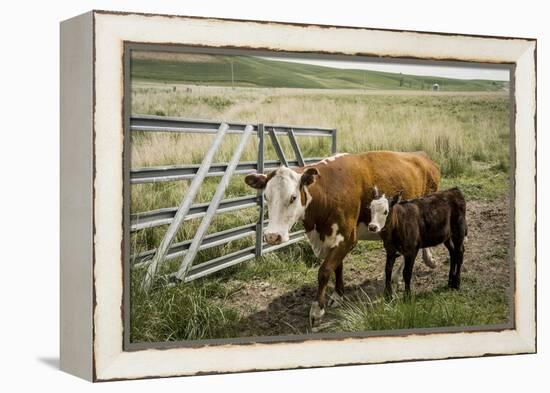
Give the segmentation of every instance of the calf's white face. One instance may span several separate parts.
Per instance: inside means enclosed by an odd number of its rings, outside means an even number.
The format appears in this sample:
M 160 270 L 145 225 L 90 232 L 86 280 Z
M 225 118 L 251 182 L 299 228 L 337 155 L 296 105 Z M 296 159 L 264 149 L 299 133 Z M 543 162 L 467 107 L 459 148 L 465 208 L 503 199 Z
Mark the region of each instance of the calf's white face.
M 383 195 L 377 199 L 373 199 L 370 204 L 371 220 L 368 226 L 368 230 L 375 233 L 379 232 L 384 228 L 389 211 L 389 202 L 385 195 Z
M 390 199 L 387 198 L 384 193 L 381 197 L 379 194 L 378 189 L 375 185 L 373 191 L 373 198 L 370 204 L 371 221 L 368 226 L 368 230 L 371 232 L 378 233 L 383 229 L 386 224 L 387 218 L 390 213 L 390 208 L 393 208 L 394 205 L 401 202 L 401 198 L 403 194 L 403 189 L 399 192 Z
M 299 220 L 304 218 L 306 209 L 311 200 L 311 196 L 307 190 L 307 186 L 313 183 L 319 174 L 316 168 L 309 168 L 301 175 L 286 167 L 281 167 L 274 172 L 268 175 L 259 174 L 249 175 L 245 178 L 245 182 L 251 187 L 264 190 L 264 197 L 267 203 L 269 222 L 264 234 L 265 241 L 269 244 L 278 244 L 283 243 L 289 240 L 289 233 L 292 226 Z M 302 204 L 301 191 L 305 193 L 305 204 Z

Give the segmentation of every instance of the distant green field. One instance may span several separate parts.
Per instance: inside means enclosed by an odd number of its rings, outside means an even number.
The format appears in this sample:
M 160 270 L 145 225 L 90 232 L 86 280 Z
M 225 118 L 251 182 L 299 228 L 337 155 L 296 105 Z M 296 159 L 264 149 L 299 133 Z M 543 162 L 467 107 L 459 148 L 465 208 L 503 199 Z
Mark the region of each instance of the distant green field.
M 429 90 L 434 83 L 440 84 L 441 91 L 501 91 L 507 87 L 507 82 L 483 80 L 464 80 L 425 76 L 419 76 L 373 71 L 335 68 L 281 61 L 276 61 L 250 56 L 212 56 L 202 55 L 198 60 L 186 61 L 162 57 L 133 57 L 131 65 L 131 75 L 133 80 L 161 82 L 225 86 L 252 87 L 349 89 L 419 90 Z M 231 73 L 231 63 L 233 63 L 233 83 Z

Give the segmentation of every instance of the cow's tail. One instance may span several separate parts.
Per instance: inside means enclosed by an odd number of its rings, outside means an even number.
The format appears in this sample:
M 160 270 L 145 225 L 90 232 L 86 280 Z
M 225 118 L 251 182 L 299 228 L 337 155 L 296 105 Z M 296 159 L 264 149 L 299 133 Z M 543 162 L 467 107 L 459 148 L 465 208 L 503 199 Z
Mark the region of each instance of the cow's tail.
M 435 163 L 433 163 L 430 159 L 429 163 L 430 161 L 431 166 L 427 172 L 426 190 L 426 194 L 438 191 L 440 186 L 441 174 L 439 169 Z
M 440 181 L 441 179 L 441 173 L 439 168 L 437 164 L 430 158 L 426 152 L 422 151 L 418 151 L 414 153 L 423 158 L 423 165 L 425 169 L 426 177 L 425 186 L 425 190 L 424 194 L 427 194 L 435 192 L 439 190 Z
M 456 207 L 455 208 L 459 210 L 461 219 L 461 225 L 463 226 L 464 234 L 463 243 L 467 242 L 468 238 L 468 227 L 466 217 L 466 205 L 467 207 L 466 199 L 464 194 L 461 189 L 457 187 L 453 187 L 451 190 L 458 196 L 458 202 Z

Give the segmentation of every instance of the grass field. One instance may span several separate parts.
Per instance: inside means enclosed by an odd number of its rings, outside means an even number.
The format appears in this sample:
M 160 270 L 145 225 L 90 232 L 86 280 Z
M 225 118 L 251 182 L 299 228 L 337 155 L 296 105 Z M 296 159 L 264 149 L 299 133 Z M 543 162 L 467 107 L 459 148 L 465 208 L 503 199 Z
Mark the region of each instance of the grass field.
M 506 226 L 508 200 L 509 142 L 509 96 L 502 92 L 374 92 L 338 86 L 338 90 L 207 86 L 168 84 L 169 74 L 159 82 L 147 81 L 145 62 L 155 61 L 144 56 L 137 64 L 132 87 L 132 113 L 218 119 L 237 121 L 314 125 L 338 129 L 338 151 L 352 153 L 372 150 L 425 151 L 440 165 L 443 174 L 442 188 L 459 185 L 468 198 L 473 231 L 483 237 L 488 230 L 495 244 L 494 249 L 484 250 L 485 239 L 474 240 L 467 246 L 463 288 L 458 292 L 448 292 L 443 285 L 447 267 L 443 250 L 437 250 L 436 255 L 441 263 L 436 272 L 426 272 L 417 266 L 418 274 L 415 278 L 415 298 L 408 303 L 398 297 L 390 301 L 380 299 L 383 265 L 383 251 L 379 242 L 361 242 L 343 262 L 348 298 L 342 307 L 330 311 L 322 331 L 354 331 L 422 327 L 494 324 L 508 321 L 509 315 L 507 247 L 509 236 Z M 137 289 L 144 269 L 133 269 L 131 276 L 131 342 L 141 342 L 310 333 L 307 323 L 307 312 L 315 290 L 318 265 L 306 241 L 191 283 L 172 287 L 158 286 L 147 295 Z M 208 136 L 134 133 L 132 137 L 132 167 L 193 163 L 200 162 L 213 137 Z M 135 185 L 131 189 L 131 213 L 177 205 L 186 191 L 188 181 Z M 214 232 L 257 221 L 257 208 L 217 216 L 208 230 Z M 134 232 L 131 239 L 132 254 L 156 247 L 165 233 L 166 226 Z M 302 152 L 308 156 L 327 156 L 330 151 L 329 139 L 299 137 Z M 199 252 L 196 263 L 254 244 L 252 237 Z M 225 197 L 250 195 L 251 191 L 240 176 L 234 176 Z M 208 202 L 219 180 L 209 177 L 204 183 L 195 202 Z M 230 135 L 224 143 L 215 161 L 227 161 L 239 137 Z M 190 239 L 199 224 L 198 220 L 190 220 L 181 228 L 176 240 Z M 256 141 L 248 144 L 242 160 L 256 160 Z M 175 270 L 178 260 L 164 264 L 160 274 Z M 287 157 L 293 157 L 288 142 L 281 137 Z M 276 159 L 273 149 L 267 144 L 267 159 Z M 203 64 L 206 60 L 199 57 L 194 64 Z M 163 62 L 182 60 L 167 58 Z
M 145 52 L 138 52 L 133 55 L 132 66 L 132 80 L 224 86 L 257 87 L 313 88 L 334 89 L 372 89 L 429 90 L 435 82 L 444 90 L 453 91 L 502 91 L 508 84 L 500 81 L 472 80 L 467 81 L 439 77 L 419 76 L 366 70 L 343 69 L 307 64 L 281 61 L 249 56 L 232 56 L 165 53 L 161 56 Z M 233 80 L 231 71 L 233 68 Z

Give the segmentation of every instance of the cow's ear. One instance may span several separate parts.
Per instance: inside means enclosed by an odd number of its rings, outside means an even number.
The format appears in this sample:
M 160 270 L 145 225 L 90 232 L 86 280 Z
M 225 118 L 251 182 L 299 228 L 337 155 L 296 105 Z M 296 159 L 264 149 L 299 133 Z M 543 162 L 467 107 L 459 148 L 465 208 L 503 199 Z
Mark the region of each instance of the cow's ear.
M 260 190 L 264 189 L 266 185 L 269 177 L 263 174 L 249 174 L 244 179 L 246 184 L 251 187 Z
M 300 184 L 301 188 L 303 186 L 308 186 L 314 183 L 320 175 L 318 170 L 315 168 L 309 168 L 305 171 L 304 171 L 301 177 Z
M 403 193 L 403 190 L 400 191 L 392 197 L 391 203 L 391 207 L 392 206 L 401 202 Z

